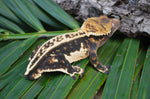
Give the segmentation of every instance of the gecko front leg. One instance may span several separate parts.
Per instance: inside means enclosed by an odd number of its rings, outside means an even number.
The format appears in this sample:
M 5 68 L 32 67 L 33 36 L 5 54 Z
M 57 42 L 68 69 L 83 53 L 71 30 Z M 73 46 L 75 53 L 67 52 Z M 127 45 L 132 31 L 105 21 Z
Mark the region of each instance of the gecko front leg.
M 108 74 L 109 70 L 106 66 L 102 65 L 103 64 L 99 62 L 97 55 L 97 50 L 93 50 L 90 52 L 89 59 L 90 57 L 90 61 L 95 68 L 99 71 L 103 73 Z

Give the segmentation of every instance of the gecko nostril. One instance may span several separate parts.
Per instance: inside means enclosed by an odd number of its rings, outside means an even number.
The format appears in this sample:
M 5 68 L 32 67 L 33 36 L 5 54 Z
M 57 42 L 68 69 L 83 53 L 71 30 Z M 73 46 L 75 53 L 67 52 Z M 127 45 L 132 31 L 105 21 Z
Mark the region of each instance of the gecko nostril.
M 118 19 L 120 20 L 122 18 L 117 14 L 114 13 L 107 16 L 110 18 L 111 18 L 115 19 L 113 18 Z
M 112 23 L 112 26 L 115 27 L 115 23 Z

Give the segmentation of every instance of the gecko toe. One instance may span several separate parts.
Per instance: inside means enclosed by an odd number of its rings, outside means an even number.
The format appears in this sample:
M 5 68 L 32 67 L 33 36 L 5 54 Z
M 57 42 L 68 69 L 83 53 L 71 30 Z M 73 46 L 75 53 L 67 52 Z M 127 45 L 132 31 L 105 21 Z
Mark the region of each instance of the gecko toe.
M 76 65 L 79 67 L 81 67 L 81 64 Z
M 108 75 L 109 74 L 109 70 L 108 70 L 103 73 Z
M 75 80 L 76 78 L 75 74 L 73 77 L 72 75 L 72 79 Z

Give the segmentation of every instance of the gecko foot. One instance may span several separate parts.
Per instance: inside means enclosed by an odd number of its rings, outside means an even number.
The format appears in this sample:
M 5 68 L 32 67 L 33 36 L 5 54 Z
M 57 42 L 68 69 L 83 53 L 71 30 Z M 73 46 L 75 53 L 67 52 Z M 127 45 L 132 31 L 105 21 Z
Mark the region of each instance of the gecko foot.
M 76 75 L 71 76 L 72 79 L 75 80 L 76 79 Z

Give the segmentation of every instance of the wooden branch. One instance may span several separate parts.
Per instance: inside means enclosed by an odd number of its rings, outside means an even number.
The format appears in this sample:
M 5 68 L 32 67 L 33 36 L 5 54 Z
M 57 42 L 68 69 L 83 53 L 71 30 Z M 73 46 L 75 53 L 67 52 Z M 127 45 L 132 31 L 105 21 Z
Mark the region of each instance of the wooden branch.
M 53 0 L 59 5 L 70 14 L 76 18 L 76 19 L 81 21 L 82 22 L 86 19 L 90 17 L 100 16 L 101 14 L 112 15 L 116 15 L 120 16 L 121 20 L 121 24 L 119 29 L 120 31 L 121 32 L 129 36 L 135 36 L 140 34 L 144 35 L 146 34 L 150 35 L 150 1 L 148 0 Z

